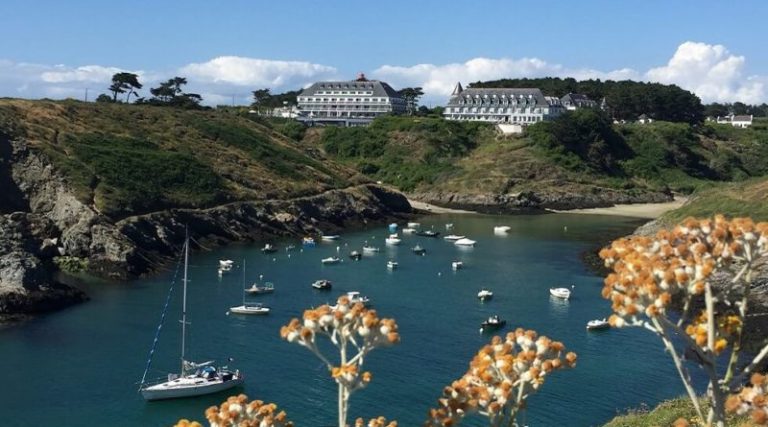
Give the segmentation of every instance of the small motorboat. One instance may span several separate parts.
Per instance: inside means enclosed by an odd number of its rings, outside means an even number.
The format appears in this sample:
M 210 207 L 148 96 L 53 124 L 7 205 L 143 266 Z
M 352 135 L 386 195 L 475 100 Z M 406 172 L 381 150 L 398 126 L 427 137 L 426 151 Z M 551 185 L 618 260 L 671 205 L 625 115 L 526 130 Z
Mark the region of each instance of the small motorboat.
M 387 268 L 391 270 L 393 270 L 397 268 L 398 267 L 398 263 L 395 261 L 390 260 L 390 261 L 387 262 Z
M 380 251 L 381 250 L 377 247 L 369 246 L 370 245 L 366 245 L 361 249 L 363 249 L 363 253 L 375 253 Z
M 421 224 L 417 222 L 408 222 L 407 225 L 408 228 L 412 228 L 415 229 L 419 228 Z
M 510 226 L 495 226 L 494 229 L 493 228 L 495 234 L 507 234 L 508 232 L 511 228 Z
M 418 255 L 422 255 L 422 256 L 426 254 L 426 249 L 417 244 L 417 245 L 412 248 L 411 249 L 414 254 Z
M 340 237 L 340 235 L 322 235 L 321 238 L 322 240 L 327 241 L 331 241 L 338 240 Z
M 440 233 L 436 231 L 432 230 L 425 230 L 417 233 L 417 235 L 425 237 L 434 237 L 432 238 L 438 237 Z
M 476 243 L 476 241 L 466 238 L 462 238 L 455 241 L 454 244 L 457 246 L 473 247 Z
M 359 252 L 355 250 L 351 252 L 350 251 L 349 257 L 353 260 L 358 261 L 362 258 L 362 254 Z
M 444 240 L 449 241 L 458 241 L 458 240 L 466 238 L 466 236 L 461 235 L 457 235 L 449 234 L 451 235 L 446 235 L 444 238 Z
M 332 288 L 332 282 L 329 280 L 322 279 L 314 282 L 313 282 L 311 286 L 316 289 L 321 290 L 331 290 Z
M 368 306 L 370 303 L 370 299 L 366 296 L 361 295 L 358 291 L 350 291 L 346 294 L 349 299 L 350 303 L 354 304 L 358 303 L 362 303 L 364 306 Z
M 277 252 L 277 247 L 274 245 L 268 243 L 260 250 L 264 253 L 272 253 Z
M 270 308 L 263 305 L 259 303 L 254 304 L 252 303 L 246 303 L 242 305 L 230 308 L 230 312 L 237 314 L 260 315 L 264 315 L 270 313 Z
M 610 328 L 610 324 L 606 318 L 602 318 L 604 319 L 596 319 L 588 321 L 586 327 L 587 330 L 599 330 L 606 329 Z
M 448 230 L 454 229 L 453 228 L 453 223 L 446 223 L 445 225 L 445 229 Z
M 232 260 L 219 260 L 219 268 L 222 269 L 231 269 L 234 265 L 234 261 Z
M 483 289 L 478 292 L 477 296 L 481 301 L 485 301 L 491 299 L 493 296 L 493 292 L 487 289 Z
M 315 246 L 315 240 L 311 237 L 304 237 L 302 240 L 302 245 L 305 246 Z
M 493 315 L 486 320 L 481 323 L 480 331 L 482 332 L 496 330 L 501 328 L 506 325 L 506 321 L 502 319 L 497 315 Z
M 417 232 L 418 231 L 414 228 L 412 228 L 408 227 L 410 228 L 405 228 L 402 230 L 403 234 L 413 234 Z
M 266 282 L 263 284 L 254 283 L 250 288 L 245 288 L 245 292 L 252 294 L 265 294 L 274 292 L 274 284 L 271 282 Z
M 402 241 L 399 237 L 397 233 L 391 235 L 385 239 L 385 243 L 388 245 L 399 245 Z
M 338 257 L 333 256 L 333 257 L 322 258 L 321 263 L 327 265 L 336 264 L 341 262 L 341 259 Z
M 454 270 L 458 270 L 463 268 L 463 262 L 461 261 L 453 261 L 451 264 L 452 269 Z
M 564 299 L 568 300 L 571 294 L 571 290 L 567 288 L 550 288 L 549 290 L 551 295 L 558 298 Z

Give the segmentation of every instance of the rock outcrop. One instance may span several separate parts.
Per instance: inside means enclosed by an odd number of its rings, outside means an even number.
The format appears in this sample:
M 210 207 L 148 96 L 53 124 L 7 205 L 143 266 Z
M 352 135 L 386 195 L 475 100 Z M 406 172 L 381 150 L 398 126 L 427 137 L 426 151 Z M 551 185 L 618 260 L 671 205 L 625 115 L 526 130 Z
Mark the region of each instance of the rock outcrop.
M 287 200 L 242 201 L 205 209 L 171 209 L 114 221 L 77 197 L 64 176 L 58 171 L 44 154 L 31 147 L 22 139 L 14 139 L 0 133 L 0 183 L 4 186 L 0 199 L 0 315 L 49 311 L 87 299 L 81 291 L 56 282 L 53 278 L 54 258 L 73 260 L 89 274 L 116 279 L 126 279 L 152 273 L 175 255 L 184 239 L 185 227 L 196 241 L 208 246 L 237 241 L 251 241 L 271 236 L 286 236 L 332 232 L 373 222 L 408 216 L 412 209 L 403 195 L 374 185 L 365 184 Z
M 617 204 L 650 203 L 667 202 L 673 200 L 673 195 L 659 192 L 631 192 L 595 187 L 584 187 L 579 189 L 564 188 L 560 190 L 548 189 L 515 193 L 500 194 L 482 193 L 425 192 L 409 194 L 410 198 L 442 207 L 471 210 L 484 213 L 504 214 L 515 213 L 540 213 L 550 209 L 564 210 L 585 208 L 608 207 Z

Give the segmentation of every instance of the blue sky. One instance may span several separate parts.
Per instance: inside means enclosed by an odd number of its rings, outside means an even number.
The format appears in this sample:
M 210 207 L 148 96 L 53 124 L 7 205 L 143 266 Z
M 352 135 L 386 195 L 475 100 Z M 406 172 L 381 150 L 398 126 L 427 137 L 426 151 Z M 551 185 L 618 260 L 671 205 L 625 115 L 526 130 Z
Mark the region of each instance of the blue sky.
M 77 96 L 86 87 L 100 89 L 114 70 L 137 71 L 148 84 L 186 72 L 191 88 L 219 101 L 233 95 L 244 102 L 250 90 L 270 86 L 275 91 L 292 89 L 322 78 L 352 78 L 358 70 L 390 82 L 395 86 L 416 85 L 425 87 L 427 98 L 439 103 L 454 80 L 469 81 L 494 78 L 549 75 L 649 80 L 680 84 L 708 101 L 740 100 L 752 103 L 768 100 L 768 56 L 764 52 L 764 21 L 768 13 L 768 1 L 627 1 L 621 0 L 543 1 L 293 1 L 135 1 L 131 2 L 3 0 L 0 6 L 0 96 L 51 97 Z

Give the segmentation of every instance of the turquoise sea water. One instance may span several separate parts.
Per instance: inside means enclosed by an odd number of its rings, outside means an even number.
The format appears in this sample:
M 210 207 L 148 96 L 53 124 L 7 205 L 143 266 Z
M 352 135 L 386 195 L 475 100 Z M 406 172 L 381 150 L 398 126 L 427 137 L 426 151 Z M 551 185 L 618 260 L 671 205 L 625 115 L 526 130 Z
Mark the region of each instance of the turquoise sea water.
M 454 222 L 454 234 L 465 234 L 479 242 L 474 249 L 461 249 L 443 240 L 405 235 L 401 247 L 386 247 L 383 240 L 388 233 L 383 227 L 343 235 L 340 241 L 302 250 L 288 253 L 262 254 L 257 246 L 236 245 L 191 255 L 188 303 L 191 324 L 188 345 L 191 360 L 236 358 L 230 365 L 246 372 L 246 384 L 240 391 L 254 398 L 277 403 L 299 426 L 331 426 L 335 420 L 335 386 L 322 365 L 307 350 L 279 339 L 279 328 L 307 308 L 331 301 L 343 292 L 357 290 L 369 296 L 381 316 L 396 318 L 400 328 L 402 344 L 374 351 L 366 360 L 366 368 L 373 373 L 373 383 L 351 397 L 351 418 L 383 415 L 405 426 L 419 426 L 445 386 L 463 374 L 473 354 L 491 338 L 478 332 L 480 321 L 495 313 L 508 320 L 507 330 L 522 326 L 564 342 L 568 349 L 579 353 L 578 367 L 552 375 L 533 399 L 523 421 L 532 426 L 599 426 L 620 411 L 684 394 L 676 373 L 660 342 L 646 330 L 628 329 L 591 333 L 585 330 L 586 321 L 609 314 L 609 303 L 600 297 L 601 279 L 587 271 L 578 255 L 607 233 L 629 232 L 638 222 L 624 218 L 582 215 L 515 216 L 444 215 L 421 218 L 422 228 L 433 228 L 445 234 L 444 223 Z M 173 273 L 169 271 L 151 279 L 119 284 L 82 284 L 93 298 L 90 302 L 0 331 L 0 362 L 4 375 L 0 396 L 0 415 L 6 425 L 123 426 L 168 426 L 183 417 L 204 421 L 203 411 L 235 392 L 190 399 L 145 403 L 136 390 Z M 242 302 L 242 271 L 238 268 L 219 279 L 216 272 L 217 259 L 247 260 L 246 275 L 250 284 L 261 274 L 276 285 L 275 294 L 248 298 L 262 301 L 272 308 L 270 316 L 226 316 L 227 309 Z M 153 363 L 154 375 L 178 369 L 180 289 L 178 285 Z M 356 263 L 345 256 L 353 249 L 360 249 L 366 239 L 383 250 Z M 569 302 L 551 299 L 547 289 L 554 285 L 576 285 Z M 310 282 L 322 278 L 333 280 L 333 292 L 325 293 L 311 289 Z M 480 304 L 475 295 L 482 286 L 494 290 L 494 300 Z M 340 265 L 322 266 L 319 260 L 338 252 L 345 258 Z M 494 224 L 513 227 L 505 238 L 493 235 Z M 416 256 L 409 249 L 417 243 L 428 249 L 426 257 Z M 453 259 L 463 260 L 466 269 L 454 272 L 449 267 Z M 386 260 L 397 259 L 400 269 L 387 271 Z M 464 425 L 483 425 L 482 420 L 474 419 Z

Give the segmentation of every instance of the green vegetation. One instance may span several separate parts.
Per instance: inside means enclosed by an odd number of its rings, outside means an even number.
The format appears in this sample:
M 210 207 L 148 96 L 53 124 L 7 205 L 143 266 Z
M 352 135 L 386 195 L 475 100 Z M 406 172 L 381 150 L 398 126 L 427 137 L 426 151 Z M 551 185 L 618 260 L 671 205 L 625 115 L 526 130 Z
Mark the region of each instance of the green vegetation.
M 455 161 L 466 155 L 475 148 L 479 140 L 492 135 L 491 127 L 487 124 L 450 122 L 439 118 L 382 117 L 367 127 L 347 128 L 326 128 L 320 137 L 320 141 L 326 152 L 351 165 L 361 172 L 377 180 L 381 180 L 407 191 L 415 189 L 418 185 L 434 183 L 438 176 L 450 172 Z
M 473 83 L 468 87 L 521 88 L 540 88 L 545 95 L 561 97 L 569 93 L 582 93 L 596 101 L 606 100 L 612 118 L 628 120 L 635 120 L 644 113 L 653 119 L 658 120 L 696 124 L 704 120 L 704 108 L 697 96 L 674 85 L 668 85 L 630 81 L 593 80 L 577 81 L 572 78 L 548 78 L 536 78 L 506 79 Z
M 115 218 L 119 218 L 174 207 L 207 207 L 231 201 L 296 197 L 362 182 L 354 171 L 327 161 L 319 150 L 307 150 L 298 143 L 280 133 L 280 129 L 297 125 L 284 123 L 267 125 L 239 115 L 211 110 L 191 110 L 135 104 L 0 100 L 0 131 L 14 137 L 24 137 L 32 149 L 44 152 L 64 175 L 80 200 Z
M 63 271 L 72 274 L 83 272 L 87 270 L 88 266 L 88 259 L 70 256 L 60 256 L 53 259 L 54 263 Z
M 697 418 L 695 410 L 690 400 L 686 397 L 682 397 L 663 402 L 653 409 L 645 408 L 630 410 L 626 414 L 618 416 L 602 427 L 649 427 L 672 426 L 677 419 L 683 418 L 692 426 L 699 425 L 702 423 Z M 745 427 L 751 425 L 747 416 L 741 417 L 733 417 L 728 419 L 728 425 L 736 427 Z M 705 398 L 701 400 L 702 407 L 708 408 Z
M 723 184 L 699 192 L 685 205 L 664 215 L 661 219 L 665 224 L 674 224 L 687 217 L 709 217 L 719 213 L 731 217 L 743 217 L 748 216 L 757 221 L 768 221 L 768 178 L 758 178 L 743 182 Z

